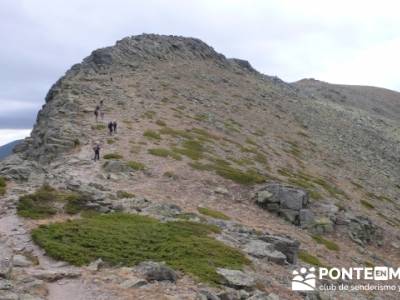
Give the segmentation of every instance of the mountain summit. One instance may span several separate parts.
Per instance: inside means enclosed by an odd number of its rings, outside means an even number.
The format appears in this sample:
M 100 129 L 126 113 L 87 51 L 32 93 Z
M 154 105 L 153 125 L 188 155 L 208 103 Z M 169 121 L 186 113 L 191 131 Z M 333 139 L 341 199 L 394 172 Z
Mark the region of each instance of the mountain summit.
M 0 266 L 0 275 L 13 283 L 7 293 L 17 296 L 25 294 L 52 299 L 81 297 L 98 300 L 99 295 L 108 299 L 260 299 L 304 299 L 304 295 L 290 289 L 292 271 L 304 265 L 340 267 L 399 264 L 400 154 L 399 93 L 374 87 L 336 85 L 309 79 L 291 83 L 259 73 L 245 60 L 229 59 L 198 39 L 163 35 L 145 34 L 122 39 L 113 46 L 95 50 L 80 63 L 73 66 L 51 88 L 30 137 L 14 149 L 16 153 L 0 163 L 1 186 L 0 233 L 6 238 L 0 242 L 0 260 L 11 262 Z M 320 292 L 305 299 L 322 299 L 329 292 Z M 380 295 L 386 299 L 398 299 L 388 290 Z M 351 299 L 356 295 L 342 293 L 337 299 Z M 365 300 L 369 292 L 358 291 L 356 296 Z M 99 161 L 95 160 L 95 149 L 99 149 Z M 108 126 L 115 121 L 116 129 Z M 61 279 L 65 284 L 53 283 Z

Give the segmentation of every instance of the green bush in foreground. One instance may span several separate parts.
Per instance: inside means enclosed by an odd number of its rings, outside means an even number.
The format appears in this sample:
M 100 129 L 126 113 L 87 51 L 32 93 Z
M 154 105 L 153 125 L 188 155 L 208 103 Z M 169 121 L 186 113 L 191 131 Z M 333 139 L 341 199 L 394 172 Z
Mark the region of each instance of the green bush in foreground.
M 4 195 L 6 191 L 6 181 L 4 177 L 0 177 L 0 196 Z
M 230 220 L 230 217 L 229 217 L 221 212 L 207 208 L 203 207 L 198 207 L 198 212 L 204 215 L 212 217 L 218 219 L 226 220 Z
M 81 266 L 100 258 L 112 265 L 132 266 L 146 260 L 164 261 L 173 268 L 193 275 L 203 281 L 211 283 L 220 283 L 220 278 L 216 271 L 219 267 L 235 269 L 239 269 L 249 262 L 242 253 L 208 236 L 208 234 L 220 231 L 216 226 L 184 221 L 162 223 L 154 219 L 145 216 L 122 214 L 109 214 L 107 215 L 95 215 L 91 217 L 67 222 L 40 226 L 32 231 L 33 240 L 47 252 L 53 258 L 66 261 L 74 265 Z

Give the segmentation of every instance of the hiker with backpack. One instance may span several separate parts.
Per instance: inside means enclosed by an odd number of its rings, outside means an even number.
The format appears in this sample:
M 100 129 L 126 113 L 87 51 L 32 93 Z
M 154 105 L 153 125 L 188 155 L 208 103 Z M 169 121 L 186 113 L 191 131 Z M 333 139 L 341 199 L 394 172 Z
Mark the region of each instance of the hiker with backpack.
M 113 123 L 111 120 L 108 124 L 109 134 L 112 135 L 113 131 Z
M 100 160 L 100 144 L 97 142 L 93 148 L 95 156 L 94 157 L 94 161 L 99 160 Z
M 114 133 L 117 133 L 117 123 L 115 120 L 113 123 L 113 129 Z
M 96 123 L 98 121 L 99 111 L 97 108 L 97 106 L 95 111 L 94 111 Z

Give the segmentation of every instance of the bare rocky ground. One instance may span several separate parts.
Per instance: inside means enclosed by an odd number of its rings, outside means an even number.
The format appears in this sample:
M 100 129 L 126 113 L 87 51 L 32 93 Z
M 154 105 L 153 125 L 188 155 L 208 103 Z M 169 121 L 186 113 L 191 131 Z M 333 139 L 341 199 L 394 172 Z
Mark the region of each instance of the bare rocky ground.
M 168 36 L 145 35 L 121 40 L 113 47 L 96 50 L 80 64 L 74 66 L 50 90 L 30 138 L 17 148 L 17 153 L 0 163 L 0 174 L 8 178 L 7 191 L 0 201 L 0 299 L 313 299 L 398 299 L 398 293 L 339 293 L 301 294 L 290 291 L 291 271 L 310 262 L 299 260 L 290 262 L 291 253 L 297 256 L 299 249 L 291 250 L 294 242 L 304 252 L 318 258 L 324 265 L 340 267 L 371 265 L 398 266 L 400 261 L 399 172 L 400 137 L 398 120 L 400 97 L 399 93 L 367 87 L 338 86 L 311 80 L 305 80 L 292 84 L 258 73 L 245 61 L 227 59 L 199 40 Z M 232 220 L 224 222 L 207 216 L 206 221 L 219 226 L 223 230 L 216 238 L 247 253 L 254 263 L 243 272 L 258 284 L 247 289 L 229 286 L 212 287 L 194 280 L 186 274 L 179 274 L 177 282 L 148 281 L 137 267 L 74 267 L 62 262 L 54 261 L 32 242 L 29 231 L 40 225 L 79 217 L 60 213 L 48 219 L 32 220 L 17 217 L 15 208 L 20 196 L 34 191 L 44 183 L 61 189 L 87 192 L 93 196 L 92 207 L 107 214 L 119 209 L 131 213 L 147 214 L 157 218 L 174 220 L 177 211 L 198 214 L 198 207 L 206 207 L 225 213 Z M 198 170 L 203 166 L 221 160 L 255 180 L 243 184 L 214 169 Z M 94 162 L 92 146 L 98 141 L 102 145 L 101 155 L 115 153 L 123 157 L 118 160 Z M 188 134 L 203 146 L 198 157 L 182 154 Z M 149 149 L 162 148 L 180 155 L 181 159 L 151 155 Z M 118 120 L 118 133 L 110 137 L 105 126 L 111 120 Z M 93 110 L 103 100 L 104 120 L 95 121 Z M 311 237 L 322 237 L 338 246 L 338 251 L 331 250 Z M 145 167 L 143 171 L 127 167 L 127 161 L 141 162 Z M 116 191 L 124 191 L 136 195 L 123 199 L 115 198 Z M 284 247 L 277 247 L 274 239 L 285 239 Z M 262 243 L 274 244 L 273 248 L 265 250 Z

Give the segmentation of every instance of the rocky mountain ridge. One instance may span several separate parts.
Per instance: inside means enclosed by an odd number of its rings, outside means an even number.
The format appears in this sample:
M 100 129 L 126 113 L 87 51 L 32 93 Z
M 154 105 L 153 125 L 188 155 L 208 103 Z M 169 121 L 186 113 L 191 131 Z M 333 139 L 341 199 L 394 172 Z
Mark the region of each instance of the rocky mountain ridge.
M 107 299 L 238 299 L 366 299 L 370 296 L 397 299 L 390 292 L 377 295 L 372 293 L 343 294 L 335 293 L 303 294 L 290 291 L 291 271 L 302 265 L 346 266 L 353 265 L 398 265 L 400 243 L 399 228 L 400 154 L 399 113 L 400 93 L 375 88 L 334 85 L 312 80 L 290 83 L 259 73 L 246 61 L 226 58 L 198 39 L 156 35 L 142 35 L 125 38 L 110 47 L 95 50 L 79 64 L 73 66 L 49 91 L 30 138 L 16 147 L 14 155 L 0 163 L 0 175 L 7 179 L 0 214 L 3 254 L 4 263 L 0 275 L 6 279 L 0 282 L 8 287 L 0 290 L 11 299 L 34 296 L 38 299 L 72 299 L 74 288 L 82 289 L 85 299 L 97 299 L 102 295 Z M 185 269 L 171 270 L 153 263 L 140 267 L 107 265 L 106 257 L 97 257 L 90 265 L 77 267 L 62 253 L 55 255 L 70 264 L 54 262 L 46 254 L 52 253 L 43 239 L 31 241 L 30 232 L 40 225 L 56 222 L 85 220 L 86 209 L 111 216 L 117 212 L 150 216 L 163 222 L 187 219 L 198 224 L 216 226 L 213 236 L 216 240 L 243 253 L 252 263 L 252 267 L 244 266 L 241 270 L 224 267 L 215 268 L 222 280 L 217 288 L 197 281 Z M 110 136 L 106 128 L 109 121 L 118 121 L 118 131 Z M 101 144 L 101 161 L 93 161 L 93 145 Z M 47 192 L 58 201 L 30 202 Z M 38 219 L 32 218 L 39 206 L 48 214 Z M 95 121 L 94 111 L 97 105 L 104 116 Z M 33 293 L 29 287 L 33 281 L 36 285 Z M 40 190 L 44 183 L 52 188 Z M 65 285 L 51 284 L 58 280 Z

